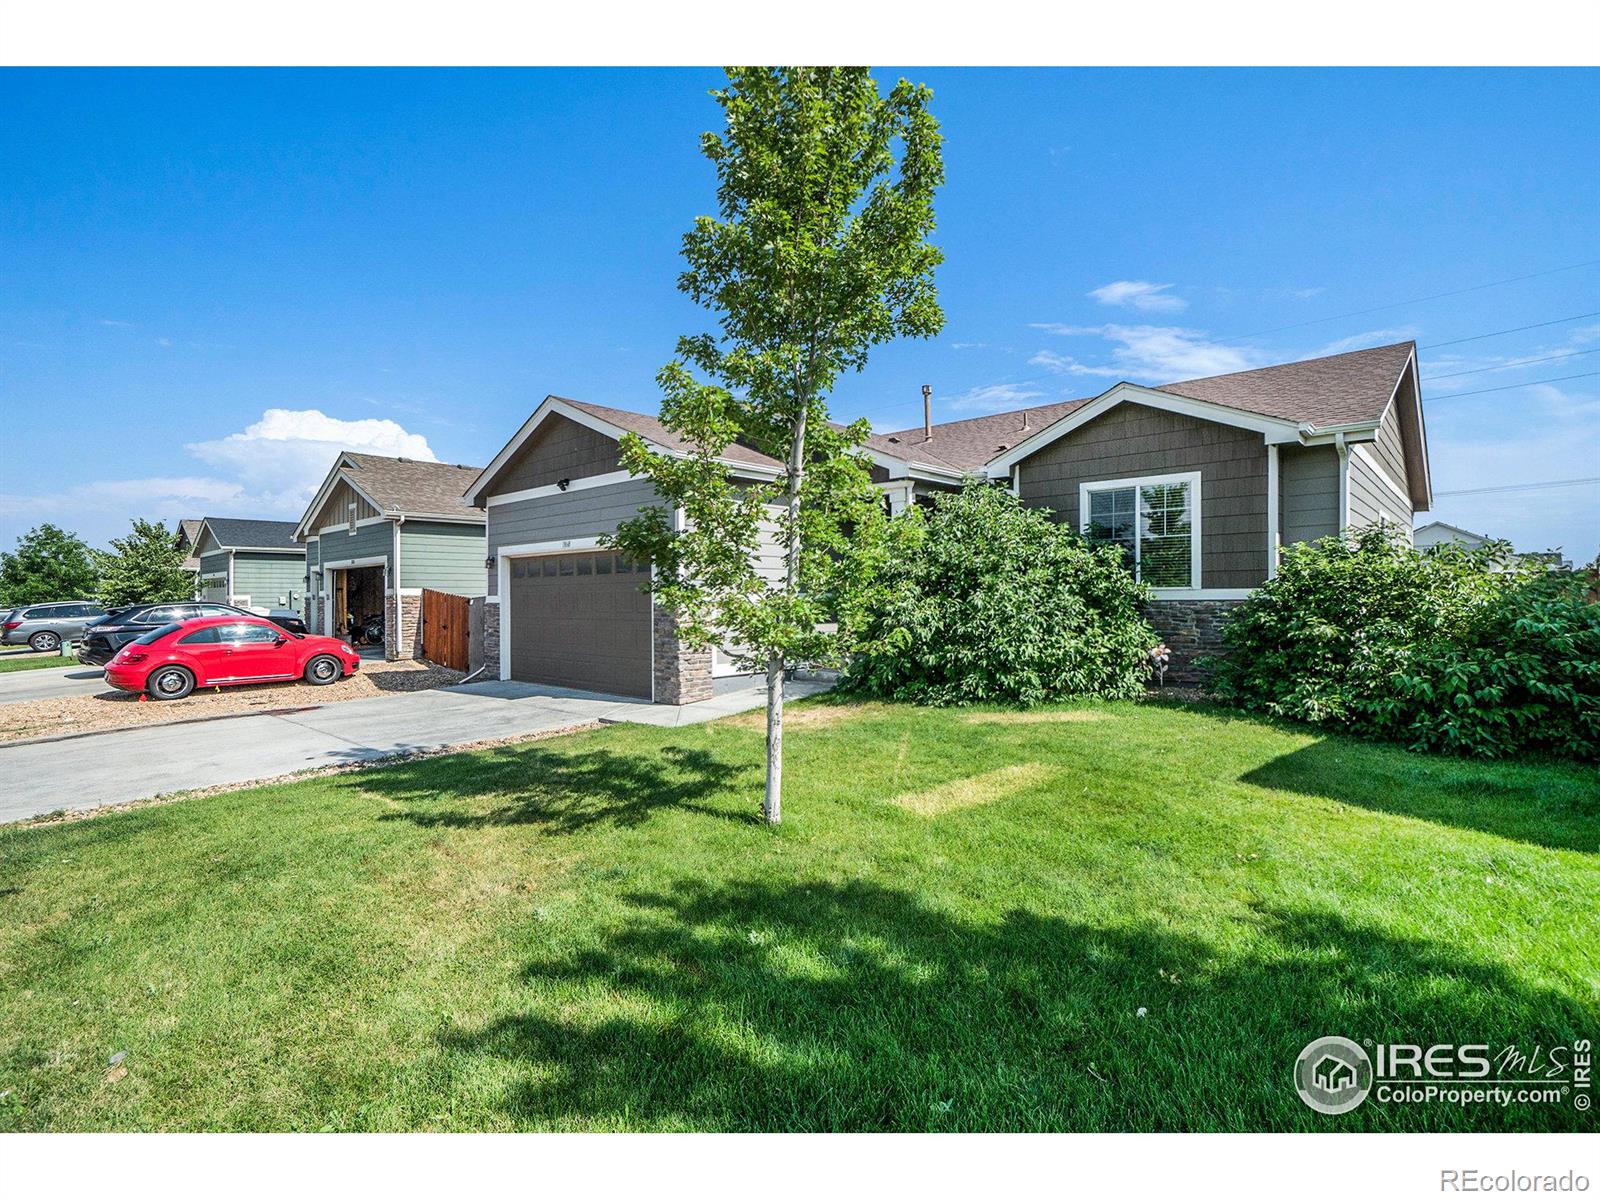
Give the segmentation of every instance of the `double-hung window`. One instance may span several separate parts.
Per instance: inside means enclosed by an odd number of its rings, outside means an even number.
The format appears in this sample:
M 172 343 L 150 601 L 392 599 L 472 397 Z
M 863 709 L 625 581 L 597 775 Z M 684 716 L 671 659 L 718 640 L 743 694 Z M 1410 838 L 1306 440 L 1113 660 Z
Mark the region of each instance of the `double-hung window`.
M 1200 473 L 1191 473 L 1093 482 L 1080 484 L 1080 525 L 1088 540 L 1122 546 L 1128 567 L 1138 579 L 1156 589 L 1198 589 L 1201 585 L 1200 548 Z

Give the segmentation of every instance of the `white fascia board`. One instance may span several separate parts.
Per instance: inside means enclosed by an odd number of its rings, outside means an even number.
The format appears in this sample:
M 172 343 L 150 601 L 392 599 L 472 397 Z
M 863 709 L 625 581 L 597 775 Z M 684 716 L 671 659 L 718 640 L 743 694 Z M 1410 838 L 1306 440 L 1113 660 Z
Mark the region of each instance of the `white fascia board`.
M 553 394 L 544 400 L 462 495 L 473 505 L 486 505 L 484 493 L 493 478 L 515 455 L 544 421 L 552 415 L 560 415 L 618 441 L 630 431 L 576 407 Z M 731 471 L 764 479 L 775 479 L 784 473 L 782 467 L 753 464 L 720 457 L 717 462 Z M 644 438 L 655 452 L 678 458 L 689 457 L 685 452 L 671 449 Z
M 1388 471 L 1365 445 L 1353 445 L 1350 451 L 1387 486 L 1393 495 L 1403 500 L 1408 509 L 1413 503 L 1410 494 Z
M 374 566 L 383 566 L 387 568 L 389 561 L 388 555 L 377 555 L 333 561 L 328 561 L 320 564 L 320 569 L 327 571 Z
M 351 480 L 341 475 L 346 465 L 352 465 L 346 452 L 341 451 L 336 460 L 298 524 L 293 536 L 298 540 L 304 537 L 308 524 L 321 510 L 336 483 L 344 481 L 365 500 L 382 514 L 384 507 L 375 500 Z
M 557 483 L 491 495 L 483 502 L 488 506 L 492 506 L 542 498 L 567 492 L 580 491 L 627 482 L 635 478 L 629 471 L 617 471 L 594 476 L 581 477 L 570 481 L 566 489 L 561 489 Z
M 1121 403 L 1135 403 L 1216 423 L 1260 432 L 1268 441 L 1293 442 L 1301 440 L 1302 428 L 1298 423 L 1259 415 L 1126 382 L 1120 382 L 1086 404 L 1062 417 L 988 462 L 987 473 L 991 478 L 1008 479 L 1012 466 L 1065 435 L 1096 419 Z
M 469 515 L 406 511 L 393 514 L 392 519 L 399 521 L 424 521 L 473 525 L 485 525 L 486 517 L 482 515 Z
M 278 554 L 286 554 L 304 556 L 306 551 L 302 548 L 235 546 L 225 548 L 230 552 L 273 553 Z
M 968 478 L 982 475 L 981 471 L 969 472 L 917 462 L 911 458 L 895 455 L 877 448 L 863 445 L 857 450 L 876 465 L 884 467 L 888 472 L 891 480 L 911 478 L 930 482 L 951 483 L 962 483 Z
M 317 537 L 339 533 L 348 533 L 350 526 L 349 521 L 345 521 L 321 527 L 317 530 Z M 389 516 L 380 514 L 375 516 L 358 519 L 355 524 L 355 528 L 362 528 L 393 520 Z

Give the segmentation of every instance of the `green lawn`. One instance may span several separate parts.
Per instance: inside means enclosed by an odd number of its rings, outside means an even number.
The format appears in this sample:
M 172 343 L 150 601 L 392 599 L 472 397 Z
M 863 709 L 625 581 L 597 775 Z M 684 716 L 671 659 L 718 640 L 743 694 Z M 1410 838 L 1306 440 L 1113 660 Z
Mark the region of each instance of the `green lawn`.
M 1053 720 L 871 706 L 844 712 L 821 703 L 794 710 L 784 827 L 774 834 L 757 821 L 763 735 L 750 719 L 677 730 L 619 726 L 559 739 L 188 801 L 90 821 L 0 834 L 0 1128 L 27 1129 L 1594 1129 L 1594 1114 L 1559 1108 L 1363 1107 L 1337 1118 L 1303 1107 L 1290 1083 L 1294 1057 L 1312 1037 L 1543 1046 L 1600 1035 L 1600 787 L 1592 767 L 1464 763 L 1310 734 L 1216 711 L 1129 704 L 1063 708 Z M 127 1075 L 106 1078 L 113 1051 Z
M 25 649 L 20 652 L 8 650 L 0 653 L 0 673 L 39 669 L 77 666 L 79 661 L 76 655 L 62 656 L 56 654 L 46 655 L 37 655 Z

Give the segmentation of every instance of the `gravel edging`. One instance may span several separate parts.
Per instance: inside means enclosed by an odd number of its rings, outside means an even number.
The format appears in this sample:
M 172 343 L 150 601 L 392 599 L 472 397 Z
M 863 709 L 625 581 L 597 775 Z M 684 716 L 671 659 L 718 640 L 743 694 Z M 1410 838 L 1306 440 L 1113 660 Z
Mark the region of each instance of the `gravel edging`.
M 29 829 L 64 824 L 183 801 L 291 782 L 348 774 L 409 762 L 547 739 L 603 727 L 603 721 L 587 720 L 567 726 L 533 733 L 455 744 L 426 750 L 402 751 L 362 761 L 315 768 L 241 783 L 227 784 L 163 794 L 123 803 L 76 810 L 62 810 L 10 823 L 0 823 L 0 829 Z

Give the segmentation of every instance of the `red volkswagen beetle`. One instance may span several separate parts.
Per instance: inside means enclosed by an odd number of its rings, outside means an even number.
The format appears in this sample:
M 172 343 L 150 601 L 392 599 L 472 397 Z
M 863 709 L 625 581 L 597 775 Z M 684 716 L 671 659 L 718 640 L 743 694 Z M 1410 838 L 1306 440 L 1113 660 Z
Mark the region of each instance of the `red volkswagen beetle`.
M 144 691 L 157 700 L 178 700 L 199 687 L 261 683 L 301 679 L 316 686 L 330 684 L 359 670 L 359 657 L 349 645 L 335 638 L 291 633 L 265 619 L 223 616 L 200 618 L 164 625 L 126 644 L 107 664 L 104 677 L 112 686 L 130 692 Z

